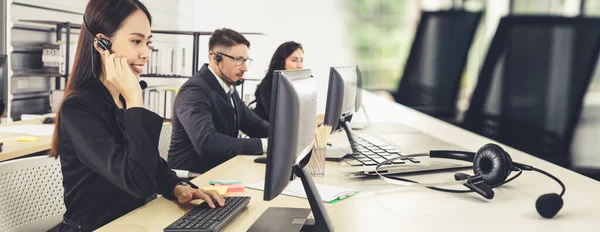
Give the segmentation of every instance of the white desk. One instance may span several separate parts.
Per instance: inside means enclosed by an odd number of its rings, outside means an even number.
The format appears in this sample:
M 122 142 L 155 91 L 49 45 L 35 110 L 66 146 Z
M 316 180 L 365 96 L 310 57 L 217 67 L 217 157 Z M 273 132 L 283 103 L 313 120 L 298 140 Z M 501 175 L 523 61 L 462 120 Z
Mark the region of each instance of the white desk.
M 513 182 L 503 187 L 495 189 L 496 195 L 490 202 L 475 194 L 452 194 L 417 188 L 391 185 L 379 179 L 369 180 L 357 180 L 345 178 L 342 174 L 343 168 L 337 163 L 327 162 L 326 176 L 314 178 L 316 182 L 358 189 L 362 191 L 357 195 L 334 204 L 325 204 L 336 231 L 548 231 L 576 231 L 596 231 L 600 223 L 600 201 L 595 196 L 600 190 L 600 183 L 588 178 L 503 145 L 515 160 L 532 165 L 552 173 L 562 180 L 567 186 L 563 208 L 555 218 L 550 220 L 541 218 L 537 213 L 534 206 L 537 197 L 545 193 L 557 192 L 561 189 L 554 181 L 539 174 L 527 172 Z M 487 139 L 394 103 L 385 101 L 371 94 L 365 93 L 364 101 L 373 122 L 393 122 L 408 125 L 416 130 L 398 131 L 398 138 L 410 138 L 410 134 L 417 134 L 423 132 L 447 143 L 473 150 L 491 141 Z M 160 198 L 102 227 L 99 231 L 160 231 L 185 213 L 190 207 L 183 207 L 162 198 Z M 205 187 L 210 179 L 240 179 L 247 185 L 264 179 L 264 165 L 255 163 L 244 157 L 237 157 L 196 178 L 193 182 Z M 226 227 L 226 231 L 246 231 L 269 206 L 300 207 L 308 207 L 308 200 L 281 195 L 269 202 L 262 201 L 262 192 L 246 189 L 244 194 L 253 197 L 248 207 L 233 223 Z M 452 172 L 413 176 L 418 180 L 440 181 L 453 178 Z M 424 142 L 424 150 L 436 148 L 434 143 Z

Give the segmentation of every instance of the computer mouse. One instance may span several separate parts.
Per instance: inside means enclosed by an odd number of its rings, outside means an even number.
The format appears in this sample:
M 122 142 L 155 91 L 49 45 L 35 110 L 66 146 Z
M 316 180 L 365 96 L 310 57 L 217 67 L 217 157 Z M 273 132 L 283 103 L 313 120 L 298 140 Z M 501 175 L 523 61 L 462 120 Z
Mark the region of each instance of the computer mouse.
M 253 162 L 257 163 L 261 163 L 266 164 L 266 159 L 267 161 L 266 157 L 259 157 L 253 160 L 255 161 Z
M 45 117 L 42 121 L 43 124 L 53 124 L 55 120 L 54 117 Z

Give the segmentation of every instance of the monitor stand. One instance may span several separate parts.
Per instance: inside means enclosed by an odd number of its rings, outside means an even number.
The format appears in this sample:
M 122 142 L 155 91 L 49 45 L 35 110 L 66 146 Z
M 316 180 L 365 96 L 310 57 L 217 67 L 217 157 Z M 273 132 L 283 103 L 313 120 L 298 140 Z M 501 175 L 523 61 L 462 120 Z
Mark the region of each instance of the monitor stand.
M 296 232 L 300 231 L 313 232 L 327 232 L 334 231 L 334 229 L 328 215 L 323 202 L 320 196 L 313 180 L 307 169 L 305 169 L 301 161 L 301 166 L 297 165 L 294 166 L 294 174 L 301 180 L 310 205 L 310 209 L 300 208 L 291 208 L 269 207 L 251 227 L 247 232 Z M 312 210 L 315 219 L 307 219 Z
M 346 121 L 341 120 L 339 123 L 342 127 L 344 130 L 346 134 L 350 144 L 353 149 L 355 148 L 355 141 L 353 136 L 353 132 L 352 130 Z
M 345 157 L 352 156 L 357 149 L 355 140 L 353 136 L 353 132 L 352 130 L 346 121 L 342 120 L 340 120 L 339 124 L 341 125 L 345 132 L 347 136 L 352 151 L 349 153 L 347 153 Z

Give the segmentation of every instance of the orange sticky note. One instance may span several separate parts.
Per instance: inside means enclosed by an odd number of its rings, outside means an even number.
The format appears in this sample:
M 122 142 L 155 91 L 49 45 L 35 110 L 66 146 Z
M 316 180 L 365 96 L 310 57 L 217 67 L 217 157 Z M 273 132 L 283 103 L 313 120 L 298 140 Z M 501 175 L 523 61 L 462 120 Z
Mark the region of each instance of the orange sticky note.
M 218 184 L 215 186 L 224 186 L 228 187 L 227 191 L 228 193 L 237 192 L 244 192 L 244 186 L 239 184 L 228 185 L 224 185 Z
M 222 185 L 218 186 L 211 186 L 202 188 L 202 189 L 207 190 L 215 190 L 221 195 L 226 195 L 226 194 L 228 191 L 229 187 L 225 185 Z

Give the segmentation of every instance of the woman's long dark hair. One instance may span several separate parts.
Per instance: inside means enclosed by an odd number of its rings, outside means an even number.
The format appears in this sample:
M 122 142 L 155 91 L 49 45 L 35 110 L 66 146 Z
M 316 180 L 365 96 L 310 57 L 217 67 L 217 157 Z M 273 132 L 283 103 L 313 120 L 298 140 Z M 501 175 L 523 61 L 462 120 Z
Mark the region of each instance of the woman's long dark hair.
M 143 11 L 151 24 L 151 15 L 145 6 L 138 0 L 90 0 L 86 8 L 83 19 L 85 24 L 82 25 L 75 55 L 73 69 L 66 85 L 65 92 L 63 100 L 73 93 L 77 91 L 94 79 L 100 76 L 102 71 L 100 54 L 93 48 L 95 35 L 102 32 L 107 38 L 112 37 L 116 31 L 120 28 L 123 21 L 138 9 Z M 60 125 L 60 108 L 56 116 L 54 133 L 52 143 L 52 147 L 48 155 L 56 158 L 58 157 Z
M 280 45 L 276 50 L 272 58 L 267 72 L 265 76 L 261 82 L 258 86 L 257 89 L 272 83 L 273 73 L 276 70 L 285 70 L 285 60 L 294 52 L 298 49 L 304 51 L 301 44 L 293 41 L 289 41 Z

